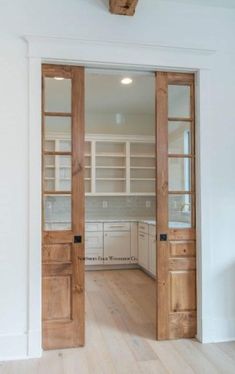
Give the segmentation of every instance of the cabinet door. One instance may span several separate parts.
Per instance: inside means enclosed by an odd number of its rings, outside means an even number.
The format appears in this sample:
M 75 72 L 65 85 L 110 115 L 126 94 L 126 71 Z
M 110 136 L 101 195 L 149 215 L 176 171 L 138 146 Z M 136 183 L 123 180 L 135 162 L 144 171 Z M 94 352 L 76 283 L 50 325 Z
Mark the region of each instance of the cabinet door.
M 149 236 L 149 270 L 155 277 L 156 275 L 156 240 L 154 236 Z
M 131 263 L 138 263 L 138 224 L 136 222 L 132 222 L 134 223 L 131 223 Z
M 85 265 L 99 265 L 103 264 L 103 232 L 86 232 L 85 237 Z
M 130 263 L 130 232 L 105 232 L 104 237 L 104 264 L 126 264 Z
M 144 233 L 140 232 L 139 231 L 138 240 L 138 253 L 139 265 L 140 265 L 147 270 L 148 268 L 148 235 Z

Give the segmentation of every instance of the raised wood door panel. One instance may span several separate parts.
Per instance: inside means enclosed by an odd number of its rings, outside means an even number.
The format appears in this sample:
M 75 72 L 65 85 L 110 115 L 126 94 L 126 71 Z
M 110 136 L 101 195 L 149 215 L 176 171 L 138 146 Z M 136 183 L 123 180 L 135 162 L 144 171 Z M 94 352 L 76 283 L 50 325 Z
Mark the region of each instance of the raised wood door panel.
M 190 338 L 196 336 L 196 236 L 195 213 L 195 151 L 194 80 L 194 74 L 169 73 L 159 72 L 156 76 L 156 142 L 157 164 L 156 186 L 157 192 L 157 314 L 157 339 Z
M 43 174 L 42 197 L 43 222 L 42 243 L 42 340 L 44 349 L 51 349 L 75 347 L 84 345 L 84 162 L 83 158 L 84 136 L 84 69 L 80 67 L 43 65 L 42 70 L 42 156 Z M 47 138 L 55 133 L 65 134 L 69 141 L 60 148 L 48 148 L 49 144 Z M 76 235 L 79 240 L 75 240 Z M 55 182 L 59 179 L 60 183 Z

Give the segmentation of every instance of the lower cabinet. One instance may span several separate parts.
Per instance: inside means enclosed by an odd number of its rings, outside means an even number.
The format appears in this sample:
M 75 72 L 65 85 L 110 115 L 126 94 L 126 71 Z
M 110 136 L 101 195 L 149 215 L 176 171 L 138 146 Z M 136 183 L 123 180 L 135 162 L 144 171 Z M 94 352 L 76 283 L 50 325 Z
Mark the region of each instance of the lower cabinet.
M 115 265 L 120 264 L 126 264 L 130 263 L 131 251 L 131 240 L 130 231 L 120 231 L 115 232 L 109 231 L 111 232 L 105 232 L 104 235 L 104 264 L 111 264 Z
M 138 236 L 138 262 L 143 268 L 148 269 L 148 234 L 147 234 L 143 232 L 139 231 Z
M 149 264 L 148 269 L 152 275 L 156 276 L 156 238 L 153 236 L 149 235 Z
M 145 223 L 129 222 L 122 221 L 118 222 L 98 222 L 86 223 L 85 243 L 85 265 L 111 265 L 134 264 L 139 264 L 144 269 L 154 276 L 156 276 L 156 229 L 155 225 Z
M 101 223 L 101 226 L 96 227 L 92 227 L 97 230 L 102 230 L 102 231 L 86 231 L 85 236 L 85 265 L 103 265 L 104 261 L 103 261 L 103 226 Z M 89 226 L 85 228 L 88 230 L 93 228 Z
M 138 260 L 139 265 L 150 273 L 154 276 L 156 276 L 156 227 L 155 225 L 151 225 L 140 223 L 138 229 L 138 256 L 139 262 Z

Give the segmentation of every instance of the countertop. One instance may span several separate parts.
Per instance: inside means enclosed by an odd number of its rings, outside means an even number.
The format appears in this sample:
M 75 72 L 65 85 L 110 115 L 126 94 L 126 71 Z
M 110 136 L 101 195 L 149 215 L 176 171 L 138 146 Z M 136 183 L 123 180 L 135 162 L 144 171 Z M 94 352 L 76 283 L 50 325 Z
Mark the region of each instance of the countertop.
M 111 222 L 136 222 L 145 223 L 151 225 L 156 225 L 156 220 L 152 218 L 141 218 L 143 217 L 135 218 L 131 217 L 129 218 L 122 219 L 118 218 L 112 219 L 111 218 L 105 219 L 86 219 L 86 222 L 89 223 L 100 222 L 98 223 Z M 169 222 L 169 228 L 190 228 L 190 224 L 185 222 Z
M 156 221 L 152 218 L 144 218 L 138 217 L 140 218 L 135 218 L 131 217 L 133 218 L 127 218 L 123 219 L 117 218 L 109 219 L 111 218 L 105 219 L 86 219 L 86 222 L 88 223 L 101 222 L 99 223 L 108 222 L 139 222 L 156 225 Z

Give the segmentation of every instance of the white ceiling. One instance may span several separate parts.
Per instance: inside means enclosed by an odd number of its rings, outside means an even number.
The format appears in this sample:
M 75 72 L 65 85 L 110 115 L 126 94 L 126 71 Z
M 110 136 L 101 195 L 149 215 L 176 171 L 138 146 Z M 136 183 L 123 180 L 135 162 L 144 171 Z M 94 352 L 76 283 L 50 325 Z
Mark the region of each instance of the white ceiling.
M 155 85 L 154 74 L 145 73 L 123 72 L 108 71 L 104 72 L 92 71 L 86 73 L 85 94 L 86 92 L 86 113 L 105 113 L 109 114 L 118 113 L 128 114 L 126 113 L 139 114 L 153 114 L 155 109 Z M 124 77 L 130 77 L 133 79 L 133 83 L 129 85 L 125 85 L 121 84 L 121 79 Z

